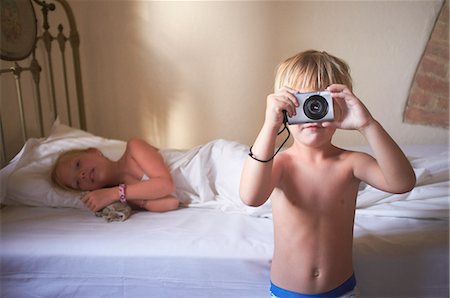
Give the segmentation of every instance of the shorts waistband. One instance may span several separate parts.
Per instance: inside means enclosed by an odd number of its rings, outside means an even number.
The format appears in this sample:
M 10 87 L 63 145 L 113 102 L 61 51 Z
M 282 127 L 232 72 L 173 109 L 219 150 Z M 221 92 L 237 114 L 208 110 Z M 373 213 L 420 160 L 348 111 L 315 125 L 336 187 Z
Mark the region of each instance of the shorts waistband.
M 353 290 L 356 285 L 356 281 L 355 274 L 352 274 L 352 276 L 338 287 L 330 291 L 324 293 L 316 294 L 303 294 L 283 289 L 277 286 L 271 282 L 270 291 L 276 296 L 282 298 L 306 298 L 311 297 L 309 298 L 322 297 L 338 297 L 343 295 Z

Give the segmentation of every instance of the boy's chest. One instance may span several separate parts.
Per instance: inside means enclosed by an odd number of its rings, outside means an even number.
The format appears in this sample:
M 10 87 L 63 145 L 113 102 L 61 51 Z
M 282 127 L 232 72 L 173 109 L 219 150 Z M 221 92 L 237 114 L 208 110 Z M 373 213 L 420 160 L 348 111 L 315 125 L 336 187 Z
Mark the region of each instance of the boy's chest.
M 351 168 L 343 164 L 333 163 L 335 164 L 307 165 L 293 167 L 284 172 L 280 184 L 280 189 L 288 200 L 297 205 L 320 204 L 324 206 L 332 206 L 338 202 L 343 203 L 349 200 L 354 202 L 353 198 L 356 194 L 359 182 L 354 176 Z

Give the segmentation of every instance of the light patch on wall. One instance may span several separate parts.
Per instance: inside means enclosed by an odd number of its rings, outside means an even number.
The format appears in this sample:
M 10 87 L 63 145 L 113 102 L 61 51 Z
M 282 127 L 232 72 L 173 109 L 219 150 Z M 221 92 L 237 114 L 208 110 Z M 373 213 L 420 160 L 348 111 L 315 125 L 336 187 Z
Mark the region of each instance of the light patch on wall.
M 136 16 L 139 20 L 140 27 L 138 28 L 139 44 L 135 45 L 135 50 L 139 49 L 140 70 L 139 77 L 140 85 L 146 94 L 142 94 L 136 113 L 140 114 L 136 119 L 139 123 L 139 128 L 149 142 L 161 148 L 167 147 L 171 143 L 174 127 L 174 121 L 178 123 L 179 116 L 177 110 L 179 98 L 179 94 L 183 84 L 181 73 L 185 67 L 184 63 L 180 63 L 180 57 L 183 53 L 182 43 L 176 38 L 187 35 L 183 31 L 183 27 L 177 23 L 183 18 L 181 9 L 169 9 L 178 7 L 171 3 L 140 1 L 131 3 L 135 4 Z M 178 115 L 171 115 L 174 110 Z
M 198 111 L 194 107 L 188 93 L 175 94 L 176 99 L 174 105 L 172 105 L 171 111 L 168 116 L 167 135 L 167 142 L 172 145 L 173 148 L 185 149 L 194 146 L 193 142 L 196 138 L 196 134 L 200 133 L 191 129 L 193 127 L 192 122 L 195 121 L 201 121 L 201 115 L 198 115 Z M 184 123 L 186 125 L 180 125 L 180 123 Z

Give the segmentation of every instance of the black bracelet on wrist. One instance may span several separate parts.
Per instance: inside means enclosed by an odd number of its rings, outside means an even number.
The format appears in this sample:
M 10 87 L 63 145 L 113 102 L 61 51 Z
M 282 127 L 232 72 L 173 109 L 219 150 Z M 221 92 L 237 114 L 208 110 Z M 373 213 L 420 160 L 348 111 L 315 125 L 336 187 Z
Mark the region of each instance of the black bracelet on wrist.
M 290 132 L 287 126 L 286 122 L 284 122 L 284 128 L 276 135 L 280 135 L 283 131 L 287 130 L 288 135 L 276 152 L 272 155 L 272 157 L 266 160 L 263 160 L 259 159 L 253 154 L 252 149 L 253 146 L 252 145 L 249 149 L 249 153 L 248 155 L 253 159 L 259 162 L 266 163 L 272 161 L 273 159 L 278 153 L 282 148 L 289 138 L 290 136 Z
M 278 152 L 274 154 L 271 158 L 267 160 L 263 160 L 259 159 L 253 154 L 252 149 L 253 146 L 252 145 L 249 149 L 249 153 L 248 155 L 253 159 L 259 162 L 264 162 L 262 163 L 270 162 L 275 156 Z

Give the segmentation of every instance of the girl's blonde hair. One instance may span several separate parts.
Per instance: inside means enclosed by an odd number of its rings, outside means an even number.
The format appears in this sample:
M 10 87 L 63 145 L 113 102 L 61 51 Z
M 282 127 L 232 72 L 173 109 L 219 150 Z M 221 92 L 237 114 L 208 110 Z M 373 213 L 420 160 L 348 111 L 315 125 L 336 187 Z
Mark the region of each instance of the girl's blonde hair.
M 307 50 L 287 59 L 278 66 L 274 87 L 275 92 L 285 86 L 298 90 L 303 89 L 313 89 L 313 91 L 318 91 L 326 89 L 330 84 L 344 84 L 352 91 L 352 81 L 348 64 L 341 59 L 331 55 L 324 51 L 321 52 L 313 50 Z
M 93 148 L 87 148 L 85 149 L 74 149 L 66 151 L 60 154 L 56 160 L 53 166 L 51 173 L 51 180 L 54 185 L 60 188 L 65 190 L 74 191 L 72 188 L 64 184 L 63 183 L 60 178 L 57 174 L 58 167 L 63 160 L 69 157 L 76 156 L 83 153 L 87 152 Z

